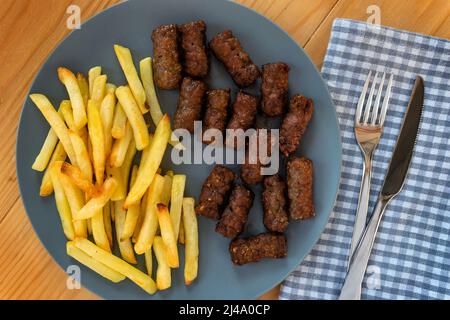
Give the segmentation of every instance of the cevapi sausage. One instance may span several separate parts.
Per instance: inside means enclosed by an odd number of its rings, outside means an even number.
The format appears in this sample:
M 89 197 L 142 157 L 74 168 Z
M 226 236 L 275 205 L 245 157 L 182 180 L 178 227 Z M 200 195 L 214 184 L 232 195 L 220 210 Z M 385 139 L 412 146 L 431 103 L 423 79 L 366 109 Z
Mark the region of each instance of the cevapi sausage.
M 231 30 L 227 30 L 218 34 L 210 41 L 209 45 L 212 51 L 218 60 L 222 62 L 233 79 L 236 84 L 240 87 L 247 87 L 254 83 L 260 75 L 259 69 L 252 61 L 249 55 L 243 48 L 239 40 L 233 34 Z
M 206 24 L 203 20 L 200 20 L 180 25 L 179 29 L 181 37 L 181 47 L 183 55 L 183 59 L 184 72 L 190 76 L 196 78 L 203 78 L 207 76 L 209 68 L 208 56 L 206 50 L 206 35 L 205 37 L 206 29 Z
M 182 67 L 180 61 L 180 57 L 178 43 L 178 33 L 177 26 L 173 24 L 169 25 L 162 25 L 155 29 L 152 34 L 153 48 L 153 55 L 154 61 L 153 65 L 155 82 L 158 87 L 162 89 L 175 89 L 179 87 L 182 77 Z
M 207 86 L 203 81 L 185 77 L 183 80 L 180 90 L 178 103 L 174 118 L 174 128 L 177 129 L 183 128 L 192 133 L 194 132 L 194 121 L 201 121 L 202 108 L 205 92 L 206 94 Z
M 203 184 L 198 204 L 195 209 L 196 213 L 205 217 L 217 220 L 221 215 L 223 207 L 224 206 L 236 176 L 234 172 L 226 167 L 217 164 L 213 169 L 208 177 Z
M 284 112 L 287 104 L 288 94 L 288 75 L 290 68 L 286 63 L 281 62 L 265 64 L 262 69 L 262 83 L 261 87 L 262 99 L 262 110 L 264 114 L 270 117 L 281 116 Z

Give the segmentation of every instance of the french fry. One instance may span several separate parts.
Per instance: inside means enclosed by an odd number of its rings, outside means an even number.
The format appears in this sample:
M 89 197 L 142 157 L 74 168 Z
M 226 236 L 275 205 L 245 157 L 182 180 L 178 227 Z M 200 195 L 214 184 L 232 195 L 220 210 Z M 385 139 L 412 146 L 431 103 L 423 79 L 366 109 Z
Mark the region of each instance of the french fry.
M 169 118 L 166 114 L 158 125 L 151 143 L 148 147 L 149 148 L 148 153 L 152 156 L 148 156 L 145 162 L 141 164 L 136 180 L 127 197 L 125 203 L 125 208 L 139 201 L 152 181 L 160 165 L 169 139 L 170 127 L 170 122 Z
M 171 178 L 167 173 L 164 177 L 164 184 L 163 191 L 160 202 L 166 206 L 168 206 L 171 199 L 172 180 L 172 176 Z
M 122 170 L 123 182 L 127 193 L 128 189 L 128 184 L 133 161 L 135 155 L 137 151 L 135 145 L 133 138 L 129 146 L 124 160 L 121 168 Z
M 69 130 L 78 131 L 75 124 L 73 113 L 73 111 L 70 100 L 62 100 L 59 107 L 59 111 L 62 115 L 65 122 Z
M 189 285 L 197 278 L 198 268 L 199 245 L 198 238 L 198 228 L 197 219 L 194 208 L 195 200 L 192 198 L 183 198 L 183 222 L 185 233 L 185 267 L 184 272 L 185 284 Z
M 114 49 L 119 62 L 127 80 L 128 84 L 135 99 L 143 115 L 149 111 L 145 106 L 146 98 L 146 94 L 133 62 L 131 52 L 128 48 L 118 45 L 114 45 Z
M 84 103 L 86 107 L 89 99 L 89 84 L 86 78 L 85 77 L 82 73 L 78 72 L 76 76 L 77 78 L 78 85 L 80 89 L 80 92 Z
M 134 230 L 132 238 L 132 242 L 135 243 L 137 242 L 142 225 L 145 215 L 147 206 L 148 194 L 148 190 L 144 195 L 142 199 L 140 207 L 140 211 L 138 219 Z
M 136 264 L 137 262 L 135 257 L 130 237 L 124 239 L 122 234 L 125 222 L 126 217 L 126 213 L 123 207 L 123 200 L 121 201 L 114 202 L 115 214 L 115 222 L 116 236 L 119 246 L 119 248 L 122 258 L 129 263 Z
M 87 227 L 87 221 L 85 220 L 81 220 L 77 221 L 73 221 L 75 233 L 76 238 L 87 238 L 88 234 L 86 233 L 88 232 Z
M 160 200 L 164 183 L 164 178 L 158 174 L 155 175 L 152 183 L 149 188 L 148 195 L 146 211 L 139 235 L 134 247 L 136 254 L 143 254 L 151 247 L 158 228 L 157 204 Z M 136 180 L 135 184 L 138 182 Z
M 161 236 L 163 240 L 166 247 L 166 254 L 168 263 L 171 268 L 179 268 L 179 261 L 177 244 L 174 231 L 168 209 L 164 204 L 158 202 L 157 207 L 157 212 L 159 224 L 161 232 Z
M 105 206 L 105 205 L 111 198 L 117 185 L 116 179 L 112 178 L 107 178 L 104 183 L 100 188 L 97 194 L 96 194 L 81 208 L 77 211 L 73 212 L 73 218 L 76 220 L 80 220 L 92 218 L 101 209 Z
M 57 162 L 52 164 L 50 168 L 50 174 L 55 193 L 55 200 L 57 208 L 61 221 L 62 226 L 64 233 L 69 240 L 73 240 L 75 238 L 75 234 L 74 227 L 72 221 L 72 215 L 70 207 L 67 199 L 65 195 L 63 187 L 59 179 L 58 174 L 61 168 L 61 162 Z
M 105 95 L 106 89 L 107 76 L 105 75 L 100 75 L 95 78 L 94 82 L 91 96 L 91 100 L 96 101 L 99 105 L 102 102 Z
M 117 88 L 117 86 L 111 83 L 107 83 L 106 86 L 106 93 L 113 94 L 115 95 L 115 91 Z
M 115 283 L 117 283 L 124 280 L 126 277 L 118 272 L 108 267 L 102 263 L 95 259 L 90 256 L 83 251 L 76 247 L 73 241 L 68 241 L 66 246 L 67 254 L 82 264 L 86 266 L 100 275 L 105 278 Z
M 38 171 L 42 172 L 46 169 L 49 162 L 59 140 L 54 130 L 51 127 L 48 132 L 47 136 L 42 146 L 40 151 L 35 160 L 32 166 L 32 169 Z M 58 113 L 62 118 L 62 113 L 59 108 Z
M 41 112 L 54 131 L 58 137 L 64 148 L 72 164 L 76 165 L 77 164 L 75 155 L 71 141 L 69 136 L 68 129 L 65 124 L 60 115 L 56 111 L 51 103 L 47 98 L 47 97 L 41 94 L 31 94 L 30 98 L 35 104 Z
M 74 241 L 75 246 L 80 249 L 93 258 L 101 263 L 125 276 L 134 282 L 143 289 L 150 294 L 154 294 L 157 290 L 155 282 L 147 275 L 138 269 L 132 266 L 126 262 L 119 258 L 95 245 L 95 244 L 86 239 L 77 238 Z
M 110 200 L 103 208 L 103 216 L 105 231 L 108 238 L 109 244 L 111 249 L 113 246 L 112 225 L 111 222 L 111 208 L 112 204 Z
M 80 189 L 77 188 L 70 178 L 61 172 L 58 172 L 58 176 L 60 181 L 62 185 L 72 213 L 72 218 L 74 218 L 74 214 L 80 210 L 84 206 L 85 200 L 83 194 Z M 75 235 L 77 237 L 87 238 L 87 224 L 85 220 L 79 220 L 77 221 L 73 220 Z
M 77 133 L 82 139 L 85 146 L 88 144 L 89 140 L 88 132 L 86 127 L 79 129 L 76 128 L 73 116 L 73 112 L 70 101 L 68 100 L 63 100 L 60 105 L 60 110 L 67 125 L 69 129 L 69 132 L 72 131 Z
M 150 134 L 150 142 L 148 147 L 143 150 L 141 154 L 139 167 L 138 174 L 139 176 L 139 170 L 140 172 L 141 168 L 144 168 L 146 161 L 147 163 L 147 158 L 149 157 L 150 149 L 149 145 L 150 146 L 152 142 L 154 137 L 153 134 Z M 161 174 L 161 168 L 158 168 L 157 173 L 160 174 Z
M 53 152 L 58 142 L 59 141 L 57 136 L 53 129 L 50 129 L 40 151 L 35 160 L 32 166 L 32 169 L 37 171 L 41 171 L 41 172 L 45 170 L 49 162 Z
M 149 57 L 140 61 L 140 72 L 142 81 L 143 89 L 144 87 L 147 102 L 150 108 L 150 114 L 153 122 L 156 126 L 162 118 L 163 114 L 157 97 L 153 79 L 153 74 L 152 59 Z
M 143 150 L 149 143 L 149 134 L 147 126 L 143 116 L 135 100 L 129 87 L 127 86 L 122 86 L 117 88 L 116 95 L 124 111 L 133 130 L 134 138 L 136 145 L 137 150 Z
M 91 182 L 93 178 L 93 171 L 92 166 L 86 146 L 83 141 L 83 139 L 75 132 L 69 129 L 69 135 L 73 146 L 77 161 L 78 166 L 84 177 L 86 179 Z
M 166 253 L 167 251 L 163 240 L 160 236 L 156 236 L 154 240 L 153 248 L 158 264 L 156 274 L 156 285 L 159 290 L 164 290 L 170 288 L 171 284 L 171 270 L 168 262 Z
M 66 88 L 72 105 L 74 116 L 74 121 L 77 129 L 80 129 L 85 126 L 87 122 L 86 109 L 84 102 L 77 79 L 73 73 L 73 72 L 63 67 L 58 67 L 58 76 L 60 81 L 64 84 Z
M 131 238 L 135 229 L 139 216 L 140 212 L 140 205 L 139 203 L 129 207 L 127 211 L 126 216 L 125 222 L 121 236 L 121 240 L 123 240 Z M 136 164 L 135 166 L 133 166 L 131 177 L 130 186 L 132 186 L 135 180 L 137 175 L 138 167 Z
M 112 142 L 112 136 L 111 132 L 113 123 L 114 115 L 114 110 L 116 103 L 116 97 L 114 93 L 108 92 L 107 93 L 102 102 L 100 108 L 100 114 L 102 121 L 105 139 L 105 157 L 108 158 L 111 152 Z
M 89 132 L 88 134 L 87 126 L 86 126 L 79 130 L 78 130 L 77 134 L 81 137 L 87 150 L 89 155 L 89 150 L 88 146 L 90 143 Z M 92 165 L 92 160 L 91 163 Z
M 92 226 L 92 219 L 87 219 L 85 220 L 87 225 L 88 234 L 90 237 L 93 233 Z
M 66 162 L 64 162 L 61 167 L 61 171 L 64 175 L 68 176 L 75 185 L 84 192 L 90 197 L 94 196 L 97 191 L 95 187 L 92 183 L 91 180 L 88 180 L 80 169 Z
M 103 249 L 109 252 L 111 252 L 111 250 L 109 240 L 106 231 L 104 223 L 103 212 L 103 208 L 102 208 L 91 218 L 92 230 L 93 237 L 96 244 Z
M 153 79 L 153 74 L 152 59 L 149 57 L 140 61 L 140 72 L 143 86 L 145 91 L 147 103 L 148 103 L 151 117 L 154 124 L 157 126 L 159 122 L 163 117 L 163 114 L 157 97 Z M 185 150 L 185 147 L 180 143 L 178 139 L 172 139 L 172 131 L 171 131 L 169 143 L 174 147 L 181 150 Z
M 171 192 L 171 199 L 170 214 L 175 234 L 175 239 L 178 240 L 179 233 L 180 229 L 180 225 L 182 209 L 183 199 L 186 179 L 186 175 L 177 175 L 179 174 L 173 176 Z
M 91 141 L 88 137 L 87 146 L 88 153 L 91 163 L 93 163 L 93 150 Z
M 184 245 L 185 243 L 185 235 L 183 221 L 181 218 L 180 224 L 179 235 L 178 239 L 180 244 Z
M 111 198 L 112 201 L 116 201 L 123 200 L 125 199 L 127 190 L 124 181 L 123 173 L 122 168 L 112 167 L 108 166 L 107 164 L 106 169 L 106 170 L 108 177 L 114 178 L 116 180 L 117 184 L 116 188 Z M 112 216 L 113 218 L 113 213 Z M 113 220 L 114 222 L 114 217 Z
M 92 150 L 94 171 L 97 183 L 97 184 L 101 185 L 103 183 L 105 167 L 106 160 L 105 153 L 105 141 L 103 128 L 98 105 L 94 100 L 89 100 L 88 105 L 88 127 L 90 140 L 92 144 Z
M 49 169 L 52 164 L 57 161 L 65 161 L 67 156 L 67 155 L 61 142 L 59 142 L 56 147 L 53 153 L 48 166 L 43 176 L 40 188 L 40 196 L 45 197 L 43 196 L 48 196 L 52 194 L 54 188 L 53 187 L 52 180 L 50 176 L 50 172 Z
M 113 167 L 121 167 L 123 164 L 127 151 L 132 139 L 133 139 L 133 133 L 129 123 L 127 122 L 125 133 L 125 134 L 122 138 L 115 140 L 112 147 L 110 156 L 109 161 L 109 165 Z
M 115 110 L 111 132 L 113 138 L 118 139 L 122 138 L 125 134 L 125 130 L 127 121 L 127 117 L 120 102 L 117 102 Z
M 151 248 L 147 251 L 146 251 L 144 256 L 145 258 L 145 262 L 147 273 L 150 277 L 152 277 L 153 261 L 152 248 Z
M 88 71 L 89 89 L 89 97 L 92 97 L 95 79 L 99 76 L 101 75 L 102 69 L 100 66 L 97 66 L 92 68 Z
M 136 179 L 139 166 L 135 164 L 134 164 L 132 168 L 131 169 L 131 174 L 129 186 L 131 187 L 134 183 Z
M 169 170 L 166 172 L 166 176 L 167 175 L 172 178 L 173 178 L 174 174 L 175 173 L 171 170 Z

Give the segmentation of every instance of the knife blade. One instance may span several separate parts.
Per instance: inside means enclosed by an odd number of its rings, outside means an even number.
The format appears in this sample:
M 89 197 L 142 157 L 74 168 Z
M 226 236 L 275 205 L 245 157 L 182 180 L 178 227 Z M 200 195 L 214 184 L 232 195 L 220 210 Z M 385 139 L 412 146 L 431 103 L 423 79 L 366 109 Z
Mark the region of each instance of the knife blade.
M 404 185 L 409 167 L 412 159 L 414 148 L 419 131 L 423 108 L 424 96 L 424 80 L 417 75 L 411 96 L 397 141 L 382 188 L 379 195 L 378 200 L 373 212 L 355 251 L 352 257 L 348 271 L 339 297 L 340 300 L 356 300 L 361 298 L 361 289 L 364 276 L 370 256 L 378 228 L 385 210 L 389 202 L 400 192 Z
M 423 108 L 424 94 L 424 82 L 422 77 L 417 76 L 415 82 L 410 100 L 406 112 L 400 132 L 390 163 L 381 192 L 381 195 L 385 197 L 392 197 L 399 193 L 403 187 L 413 154 L 413 151 L 418 133 Z

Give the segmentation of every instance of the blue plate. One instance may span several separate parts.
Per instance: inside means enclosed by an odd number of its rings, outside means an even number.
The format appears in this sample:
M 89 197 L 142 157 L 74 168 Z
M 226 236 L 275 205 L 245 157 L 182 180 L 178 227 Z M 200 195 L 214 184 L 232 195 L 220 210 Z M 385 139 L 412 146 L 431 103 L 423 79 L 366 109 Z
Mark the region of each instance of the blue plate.
M 187 22 L 198 19 L 206 20 L 208 28 L 207 35 L 209 39 L 216 33 L 229 28 L 237 35 L 255 63 L 259 65 L 276 61 L 284 61 L 291 66 L 290 79 L 290 94 L 301 93 L 314 99 L 315 113 L 297 154 L 313 159 L 315 168 L 314 193 L 316 209 L 316 217 L 310 220 L 291 223 L 286 234 L 288 241 L 288 255 L 285 259 L 264 261 L 239 267 L 231 263 L 228 250 L 229 240 L 214 232 L 214 222 L 203 218 L 199 217 L 200 243 L 199 276 L 192 286 L 186 287 L 183 280 L 183 247 L 180 247 L 181 257 L 181 268 L 173 272 L 172 285 L 170 289 L 151 296 L 147 294 L 129 280 L 114 284 L 82 266 L 81 283 L 91 291 L 106 299 L 253 299 L 280 283 L 308 254 L 318 239 L 326 224 L 334 202 L 338 187 L 340 174 L 341 148 L 337 117 L 326 85 L 318 71 L 303 50 L 284 32 L 269 20 L 251 10 L 232 2 L 221 0 L 192 0 L 188 2 L 179 0 L 133 0 L 113 7 L 99 14 L 82 25 L 81 30 L 72 32 L 56 49 L 41 68 L 31 88 L 29 93 L 44 93 L 57 106 L 62 99 L 67 99 L 67 95 L 56 74 L 57 67 L 66 66 L 72 70 L 86 73 L 91 66 L 101 65 L 110 83 L 123 84 L 125 80 L 113 50 L 113 44 L 117 43 L 131 48 L 136 65 L 139 60 L 152 54 L 151 32 L 157 25 Z M 42 174 L 32 170 L 31 166 L 47 134 L 49 126 L 28 97 L 24 104 L 18 131 L 17 144 L 17 169 L 21 195 L 30 220 L 41 241 L 59 265 L 66 270 L 68 266 L 78 263 L 66 255 L 65 248 L 66 241 L 61 228 L 53 197 L 41 198 L 39 192 Z M 187 193 L 197 198 L 202 184 L 213 166 L 206 165 L 188 165 L 172 166 L 167 155 L 162 167 L 187 175 Z M 211 87 L 231 87 L 235 94 L 237 89 L 224 69 L 215 59 L 211 58 L 212 64 L 208 82 Z M 245 234 L 263 233 L 260 187 L 255 187 L 256 196 Z M 158 91 L 163 110 L 171 115 L 175 112 L 178 91 Z M 258 92 L 259 84 L 255 84 L 249 91 Z M 140 258 L 140 268 L 144 264 Z

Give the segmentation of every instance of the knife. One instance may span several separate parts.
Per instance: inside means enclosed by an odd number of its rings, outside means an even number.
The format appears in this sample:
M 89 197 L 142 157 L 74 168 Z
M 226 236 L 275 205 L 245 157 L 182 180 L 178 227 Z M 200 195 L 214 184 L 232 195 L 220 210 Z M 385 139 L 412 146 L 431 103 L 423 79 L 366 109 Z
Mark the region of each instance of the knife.
M 341 300 L 359 300 L 361 297 L 361 288 L 368 262 L 379 225 L 385 210 L 388 204 L 402 189 L 404 185 L 413 154 L 414 147 L 420 124 L 424 98 L 424 80 L 419 76 L 417 76 L 399 135 L 390 163 L 381 192 L 380 193 L 375 208 L 355 251 L 351 259 L 350 264 L 339 298 Z

